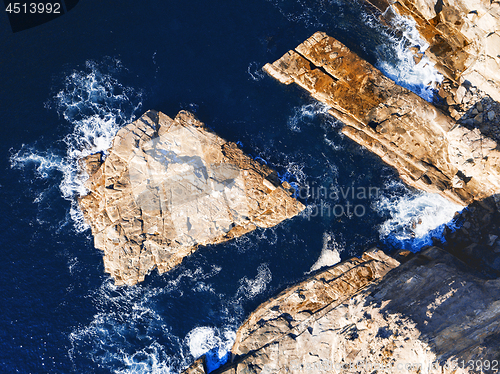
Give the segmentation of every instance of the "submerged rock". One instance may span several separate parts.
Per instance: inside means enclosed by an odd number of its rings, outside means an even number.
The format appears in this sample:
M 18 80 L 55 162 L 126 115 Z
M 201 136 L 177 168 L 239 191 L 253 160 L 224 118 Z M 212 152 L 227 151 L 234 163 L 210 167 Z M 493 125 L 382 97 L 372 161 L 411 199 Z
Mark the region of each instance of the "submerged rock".
M 495 141 L 483 135 L 479 129 L 467 129 L 412 92 L 397 85 L 374 67 L 359 57 L 338 41 L 322 32 L 318 32 L 272 64 L 265 64 L 264 71 L 284 84 L 295 83 L 310 92 L 312 96 L 330 107 L 329 113 L 344 122 L 343 133 L 379 156 L 387 163 L 395 167 L 406 183 L 420 189 L 440 194 L 454 202 L 465 205 L 500 192 L 500 154 Z
M 234 143 L 225 141 L 209 130 L 190 113 L 182 110 L 174 120 L 160 112 L 149 111 L 136 121 L 119 130 L 105 160 L 99 155 L 92 155 L 84 160 L 89 179 L 85 184 L 90 193 L 79 200 L 86 221 L 91 227 L 96 247 L 104 251 L 104 270 L 113 277 L 117 285 L 131 285 L 144 280 L 145 275 L 157 268 L 160 273 L 170 270 L 201 245 L 220 243 L 242 235 L 259 227 L 268 228 L 296 215 L 304 209 L 303 205 L 292 197 L 292 187 L 286 182 L 281 183 L 275 171 L 245 155 Z

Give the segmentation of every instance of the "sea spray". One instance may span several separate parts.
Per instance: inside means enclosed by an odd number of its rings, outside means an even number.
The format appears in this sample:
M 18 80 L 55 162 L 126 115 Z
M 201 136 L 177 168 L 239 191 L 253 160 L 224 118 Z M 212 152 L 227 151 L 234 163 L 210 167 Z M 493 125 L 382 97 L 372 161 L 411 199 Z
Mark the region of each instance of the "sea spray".
M 272 279 L 272 274 L 267 264 L 261 264 L 257 269 L 257 273 L 255 278 L 242 277 L 239 281 L 239 286 L 235 294 L 226 300 L 221 317 L 224 322 L 224 327 L 206 326 L 196 327 L 187 334 L 184 340 L 185 344 L 189 347 L 189 352 L 195 360 L 205 354 L 207 367 L 210 372 L 216 369 L 226 363 L 229 357 L 230 350 L 235 341 L 237 329 L 242 322 L 243 312 L 242 304 L 247 301 L 252 299 L 266 290 L 268 285 Z M 223 295 L 219 295 L 222 301 Z
M 304 125 L 310 125 L 312 120 L 313 120 L 318 116 L 327 115 L 330 108 L 326 105 L 318 101 L 314 101 L 314 102 L 294 108 L 294 115 L 290 116 L 287 122 L 287 127 L 292 131 L 297 132 L 301 132 Z
M 292 1 L 276 0 L 269 0 L 288 21 L 306 26 L 310 33 L 320 30 L 338 39 L 358 54 L 360 49 L 370 57 L 375 59 L 374 65 L 398 84 L 412 91 L 429 102 L 433 101 L 436 84 L 442 82 L 443 78 L 435 68 L 433 63 L 425 56 L 421 56 L 424 51 L 428 48 L 428 44 L 420 36 L 415 23 L 412 19 L 399 15 L 390 7 L 392 27 L 388 27 L 381 22 L 378 14 L 363 10 L 363 5 L 356 1 L 334 0 L 313 0 L 306 2 L 299 0 Z M 416 48 L 422 58 L 417 64 L 414 60 L 414 53 L 409 48 Z M 349 35 L 354 35 L 355 45 Z
M 381 23 L 377 15 L 369 12 L 362 12 L 362 24 L 341 21 L 343 17 L 336 17 L 337 23 L 332 25 L 327 21 L 326 14 L 351 13 L 354 7 L 359 10 L 359 4 L 335 1 L 319 1 L 307 6 L 300 1 L 287 3 L 277 0 L 271 1 L 290 22 L 301 23 L 315 29 L 319 27 L 332 36 L 339 34 L 344 36 L 350 32 L 363 32 L 368 41 L 360 46 L 369 54 L 374 54 L 376 67 L 398 84 L 407 88 L 429 102 L 433 101 L 436 87 L 444 78 L 423 53 L 429 46 L 420 35 L 413 20 L 394 13 L 392 17 L 393 28 Z M 443 228 L 445 224 L 455 225 L 452 221 L 455 213 L 462 208 L 437 195 L 415 192 L 403 186 L 403 192 L 395 197 L 386 193 L 394 188 L 389 186 L 383 195 L 370 207 L 388 219 L 379 226 L 380 237 L 387 245 L 408 247 L 415 251 L 423 245 L 432 243 L 431 237 L 442 237 Z M 320 104 L 307 104 L 295 109 L 287 124 L 290 131 L 299 133 L 305 131 L 305 126 L 313 116 L 327 114 L 328 109 Z M 327 185 L 327 179 L 332 179 L 335 186 L 338 179 L 338 168 L 333 159 L 324 158 L 326 165 L 332 163 L 337 172 L 322 178 L 320 183 Z M 307 216 L 315 206 L 309 204 L 302 216 Z M 341 150 L 337 142 L 332 142 L 333 151 Z M 416 49 L 420 55 L 420 61 L 414 59 Z M 320 131 L 308 127 L 307 131 Z M 325 135 L 325 142 L 331 142 L 329 138 Z
M 217 279 L 222 269 L 218 266 L 204 263 L 200 266 L 179 269 L 175 274 L 168 274 L 160 285 L 151 284 L 147 285 L 141 284 L 131 287 L 115 287 L 110 279 L 103 282 L 100 288 L 89 293 L 88 297 L 92 298 L 97 308 L 97 312 L 89 324 L 75 328 L 69 335 L 71 346 L 69 354 L 76 367 L 81 367 L 90 361 L 119 374 L 153 373 L 179 373 L 200 356 L 206 355 L 207 365 L 211 372 L 226 362 L 236 336 L 236 331 L 245 317 L 243 304 L 265 291 L 272 277 L 268 264 L 260 264 L 256 270 L 255 277 L 242 276 L 239 280 L 239 285 L 233 295 L 218 293 Z M 183 305 L 190 300 L 188 305 L 201 300 L 210 303 L 217 312 L 210 325 L 195 326 L 184 335 L 177 332 L 178 327 L 172 322 L 188 311 L 179 310 L 179 315 L 174 318 L 170 305 Z M 161 305 L 168 305 L 167 310 Z
M 453 230 L 457 224 L 454 219 L 457 212 L 461 211 L 463 207 L 453 203 L 439 195 L 426 192 L 411 190 L 407 188 L 399 181 L 393 181 L 388 184 L 386 192 L 381 194 L 380 199 L 374 203 L 374 209 L 388 218 L 379 227 L 380 239 L 394 249 L 405 249 L 417 252 L 424 246 L 433 244 L 432 237 L 444 241 L 443 233 L 446 225 Z
M 341 261 L 340 255 L 343 249 L 343 248 L 335 239 L 335 235 L 330 232 L 325 232 L 323 235 L 323 245 L 322 250 L 320 256 L 316 262 L 312 266 L 309 272 L 315 271 L 327 266 L 333 266 Z
M 40 145 L 23 145 L 21 149 L 11 155 L 11 167 L 16 168 L 34 167 L 36 177 L 40 179 L 50 179 L 56 171 L 61 174 L 61 181 L 59 187 L 62 197 L 71 202 L 70 215 L 73 220 L 75 229 L 80 232 L 88 229 L 75 199 L 88 193 L 84 185 L 88 175 L 81 170 L 80 160 L 91 154 L 101 152 L 105 155 L 111 144 L 114 136 L 120 127 L 133 121 L 142 106 L 143 93 L 139 90 L 122 85 L 115 76 L 125 70 L 120 61 L 115 59 L 106 59 L 102 62 L 87 61 L 85 70 L 73 71 L 64 79 L 63 86 L 45 106 L 50 109 L 55 109 L 59 115 L 71 126 L 66 136 L 53 143 L 66 145 L 64 150 L 53 146 L 46 150 L 42 150 Z
M 429 102 L 433 102 L 437 85 L 443 81 L 443 77 L 437 70 L 432 62 L 423 54 L 429 46 L 427 42 L 421 37 L 416 27 L 416 22 L 412 19 L 400 15 L 390 7 L 385 11 L 390 14 L 391 26 L 393 29 L 383 29 L 387 37 L 387 43 L 379 45 L 375 50 L 377 57 L 376 67 L 380 69 L 384 74 L 393 80 L 398 84 L 410 90 Z M 372 22 L 372 16 L 365 16 L 366 22 Z M 418 62 L 414 59 L 417 53 L 419 56 Z
M 262 69 L 263 64 L 255 61 L 249 64 L 247 68 L 247 71 L 249 75 L 251 80 L 256 81 L 260 81 L 265 78 L 265 74 Z
M 91 363 L 108 368 L 113 368 L 114 372 L 123 374 L 142 373 L 170 373 L 173 368 L 179 368 L 186 364 L 186 351 L 172 352 L 170 347 L 181 346 L 181 340 L 172 332 L 167 319 L 154 309 L 154 303 L 159 297 L 168 293 L 168 289 L 152 287 L 115 287 L 110 279 L 103 283 L 101 287 L 87 296 L 92 298 L 98 310 L 93 319 L 88 325 L 75 328 L 69 335 L 71 346 L 69 353 L 72 362 L 78 367 Z
M 185 339 L 189 348 L 190 353 L 193 357 L 198 358 L 205 355 L 205 361 L 209 373 L 226 363 L 229 357 L 230 351 L 236 337 L 235 331 L 227 328 L 220 331 L 219 329 L 212 327 L 204 326 L 202 327 L 197 327 L 189 332 Z

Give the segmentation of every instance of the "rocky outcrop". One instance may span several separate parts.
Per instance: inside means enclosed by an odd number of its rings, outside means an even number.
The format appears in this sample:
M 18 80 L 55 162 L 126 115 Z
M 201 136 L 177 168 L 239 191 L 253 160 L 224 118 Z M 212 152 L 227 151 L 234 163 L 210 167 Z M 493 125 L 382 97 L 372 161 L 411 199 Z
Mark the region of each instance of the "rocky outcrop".
M 396 168 L 406 183 L 429 192 L 437 192 L 455 202 L 468 206 L 457 219 L 463 225 L 456 231 L 447 229 L 445 249 L 431 247 L 416 255 L 401 250 L 396 257 L 402 264 L 380 252 L 373 251 L 317 273 L 307 280 L 291 287 L 260 306 L 238 330 L 230 362 L 213 373 L 307 373 L 338 372 L 376 373 L 383 372 L 423 373 L 495 373 L 500 369 L 500 197 L 500 156 L 498 144 L 500 140 L 500 25 L 500 2 L 487 0 L 367 0 L 383 12 L 383 21 L 394 27 L 398 27 L 397 14 L 413 18 L 421 35 L 430 45 L 425 53 L 446 78 L 439 90 L 444 112 L 391 81 L 336 40 L 322 33 L 317 33 L 277 61 L 264 67 L 268 74 L 285 84 L 295 83 L 308 91 L 313 97 L 331 107 L 330 113 L 345 123 L 343 133 L 380 156 L 384 161 Z
M 300 336 L 310 328 L 317 320 L 348 300 L 356 293 L 376 280 L 382 277 L 390 270 L 396 267 L 400 263 L 377 250 L 363 254 L 362 259 L 354 258 L 341 264 L 320 272 L 305 281 L 290 288 L 263 304 L 255 311 L 249 317 L 238 330 L 235 343 L 232 348 L 233 361 L 239 361 L 239 358 L 257 351 L 262 347 L 272 345 L 282 341 L 289 335 Z M 248 362 L 257 363 L 255 357 L 245 359 Z
M 206 374 L 208 370 L 207 371 L 206 366 L 204 362 L 204 357 L 201 358 L 196 360 L 189 368 L 184 371 L 183 370 L 183 374 Z
M 416 21 L 417 28 L 421 36 L 431 45 L 425 52 L 436 65 L 439 71 L 459 85 L 467 81 L 492 97 L 495 101 L 500 101 L 500 5 L 499 1 L 481 0 L 367 0 L 385 13 L 385 19 L 390 25 L 393 12 L 410 17 Z M 466 88 L 455 94 L 459 102 Z
M 306 281 L 292 287 L 259 307 L 239 329 L 232 351 L 232 361 L 213 373 L 341 373 L 348 372 L 457 373 L 472 372 L 469 361 L 474 360 L 473 369 L 487 368 L 499 367 L 500 349 L 500 279 L 488 280 L 476 276 L 467 266 L 437 247 L 432 247 L 398 267 L 398 262 L 380 252 L 366 252 L 361 259 L 353 259 L 316 274 Z
M 430 45 L 425 51 L 418 47 L 412 49 L 416 54 L 414 59 L 419 60 L 424 53 L 436 64 L 435 67 L 446 77 L 437 89 L 441 102 L 436 104 L 461 124 L 470 129 L 479 128 L 482 133 L 500 143 L 500 71 L 499 67 L 500 57 L 500 3 L 496 1 L 482 0 L 397 0 L 366 0 L 382 12 L 381 20 L 397 30 L 401 27 L 400 15 L 414 19 L 421 35 Z
M 138 283 L 156 267 L 160 273 L 170 270 L 201 245 L 218 243 L 238 237 L 259 227 L 268 228 L 296 215 L 305 207 L 291 196 L 292 189 L 287 182 L 281 183 L 276 172 L 245 155 L 234 143 L 225 141 L 209 130 L 190 113 L 182 111 L 173 120 L 161 112 L 149 111 L 136 121 L 119 130 L 105 160 L 99 155 L 93 155 L 84 160 L 89 179 L 86 184 L 89 194 L 78 200 L 86 221 L 91 227 L 96 247 L 104 251 L 104 261 L 105 271 L 112 275 L 117 285 Z
M 348 300 L 355 294 L 362 289 L 383 276 L 390 270 L 398 266 L 399 262 L 387 256 L 383 252 L 375 250 L 365 253 L 361 259 L 353 258 L 335 266 L 318 272 L 308 279 L 289 288 L 259 306 L 249 317 L 238 330 L 235 343 L 231 351 L 233 360 L 221 372 L 245 372 L 246 368 L 251 367 L 250 373 L 260 373 L 267 364 L 275 365 L 277 357 L 270 357 L 264 362 L 256 353 L 264 347 L 277 345 L 289 336 L 297 337 L 310 331 L 310 327 L 317 320 Z M 191 366 L 190 370 L 199 364 L 195 363 Z M 294 356 L 288 359 L 293 360 Z
M 431 192 L 436 192 L 459 204 L 466 205 L 475 200 L 479 200 L 500 192 L 500 154 L 495 141 L 483 135 L 479 129 L 469 129 L 458 124 L 435 107 L 408 90 L 397 85 L 370 64 L 360 58 L 339 42 L 323 33 L 317 32 L 294 50 L 290 51 L 277 61 L 264 67 L 266 72 L 284 84 L 295 83 L 310 92 L 313 97 L 331 107 L 329 112 L 344 123 L 343 133 L 378 155 L 387 163 L 395 167 L 404 181 L 417 188 Z

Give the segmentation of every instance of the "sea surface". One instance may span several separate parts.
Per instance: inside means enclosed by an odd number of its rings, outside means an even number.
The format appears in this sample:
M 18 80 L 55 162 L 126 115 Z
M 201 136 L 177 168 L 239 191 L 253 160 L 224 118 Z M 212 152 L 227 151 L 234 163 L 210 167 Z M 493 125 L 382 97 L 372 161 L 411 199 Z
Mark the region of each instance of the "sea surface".
M 425 58 L 417 66 L 407 46 L 426 48 L 409 20 L 400 19 L 402 32 L 395 33 L 385 28 L 357 0 L 133 1 L 83 0 L 69 13 L 41 26 L 13 34 L 3 13 L 0 17 L 0 197 L 1 256 L 0 267 L 0 373 L 178 373 L 203 354 L 207 354 L 211 370 L 225 361 L 239 325 L 260 303 L 314 270 L 357 255 L 376 245 L 389 251 L 404 248 L 416 251 L 441 235 L 444 223 L 454 226 L 453 215 L 461 209 L 440 197 L 404 187 L 394 170 L 340 133 L 342 124 L 327 114 L 328 109 L 296 86 L 283 86 L 263 73 L 260 67 L 277 59 L 318 30 L 329 33 L 398 82 L 431 102 L 434 96 L 433 85 L 443 79 Z M 297 197 L 308 207 L 304 213 L 271 229 L 257 230 L 232 242 L 201 248 L 171 272 L 159 276 L 155 271 L 141 284 L 131 287 L 115 287 L 103 268 L 101 252 L 94 248 L 91 235 L 75 202 L 85 191 L 77 160 L 93 152 L 106 151 L 117 130 L 150 109 L 157 109 L 173 117 L 181 109 L 189 110 L 225 139 L 239 143 L 246 153 L 277 170 L 280 176 L 297 187 Z

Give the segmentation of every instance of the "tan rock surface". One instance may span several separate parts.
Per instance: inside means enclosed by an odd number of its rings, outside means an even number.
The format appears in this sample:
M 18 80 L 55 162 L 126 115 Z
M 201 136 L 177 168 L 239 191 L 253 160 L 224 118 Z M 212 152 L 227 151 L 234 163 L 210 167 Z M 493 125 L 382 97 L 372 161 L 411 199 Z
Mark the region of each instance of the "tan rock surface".
M 204 359 L 203 357 L 201 358 L 196 360 L 189 368 L 184 371 L 183 370 L 183 374 L 204 374 L 206 373 L 206 369 L 204 363 Z
M 112 275 L 117 285 L 126 284 L 131 285 L 144 280 L 144 276 L 156 268 L 160 273 L 170 270 L 201 245 L 218 243 L 240 236 L 253 230 L 257 227 L 268 228 L 294 216 L 304 209 L 303 205 L 291 197 L 291 187 L 285 182 L 281 184 L 275 172 L 247 156 L 233 143 L 227 142 L 209 130 L 189 112 L 180 112 L 174 120 L 160 112 L 149 111 L 136 121 L 119 130 L 115 137 L 109 153 L 103 163 L 99 154 L 86 158 L 86 169 L 90 176 L 86 184 L 89 194 L 79 200 L 86 221 L 91 225 L 96 247 L 104 251 L 104 270 Z
M 343 133 L 378 155 L 387 163 L 395 167 L 404 181 L 417 188 L 438 193 L 459 204 L 466 205 L 475 199 L 479 200 L 500 192 L 500 155 L 496 142 L 482 135 L 478 129 L 471 130 L 456 124 L 453 119 L 445 115 L 441 111 L 412 92 L 396 84 L 367 62 L 361 59 L 338 41 L 321 32 L 317 32 L 294 50 L 290 51 L 273 64 L 266 64 L 264 70 L 273 77 L 286 84 L 295 83 L 310 92 L 313 97 L 331 107 L 330 113 L 345 123 Z
M 366 252 L 361 259 L 354 258 L 343 263 L 320 272 L 303 282 L 297 284 L 261 305 L 243 324 L 238 330 L 235 343 L 231 351 L 236 358 L 283 339 L 287 335 L 299 336 L 319 318 L 343 303 L 360 290 L 367 286 L 377 279 L 382 277 L 390 270 L 399 265 L 397 261 L 380 251 Z
M 288 289 L 278 296 L 261 305 L 239 329 L 233 349 L 233 361 L 213 373 L 260 373 L 459 373 L 474 372 L 467 368 L 469 360 L 474 360 L 477 369 L 479 364 L 493 366 L 500 358 L 500 279 L 484 280 L 472 274 L 471 269 L 446 252 L 433 246 L 399 267 L 396 261 L 380 252 L 368 252 L 360 259 L 354 259 L 315 274 L 309 279 Z
M 467 80 L 497 101 L 500 101 L 500 5 L 499 1 L 481 0 L 367 0 L 384 12 L 389 9 L 386 15 L 390 22 L 390 14 L 393 10 L 401 15 L 413 18 L 422 37 L 431 45 L 425 52 L 437 65 L 436 66 L 444 75 L 460 84 Z

